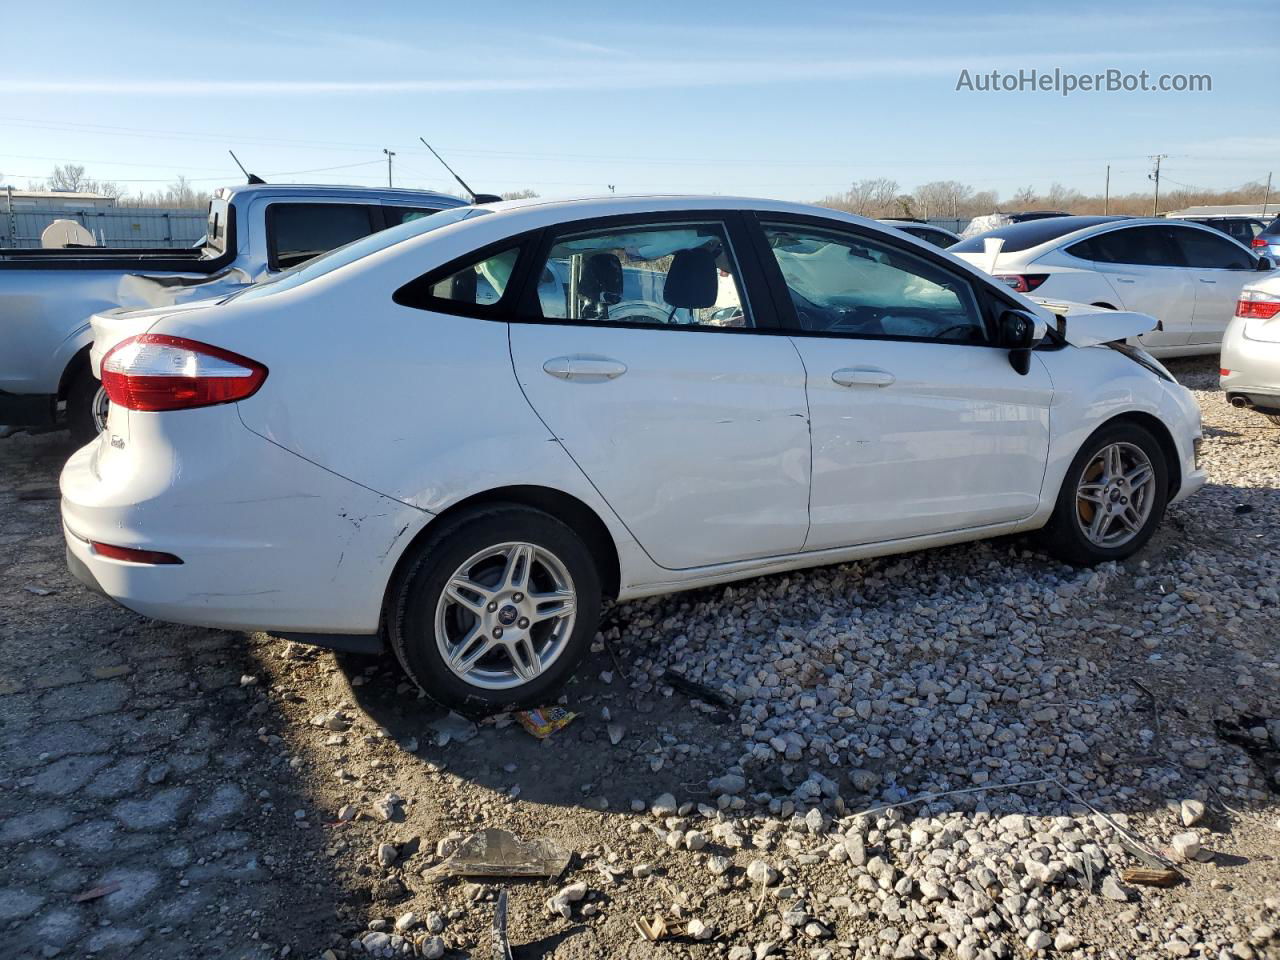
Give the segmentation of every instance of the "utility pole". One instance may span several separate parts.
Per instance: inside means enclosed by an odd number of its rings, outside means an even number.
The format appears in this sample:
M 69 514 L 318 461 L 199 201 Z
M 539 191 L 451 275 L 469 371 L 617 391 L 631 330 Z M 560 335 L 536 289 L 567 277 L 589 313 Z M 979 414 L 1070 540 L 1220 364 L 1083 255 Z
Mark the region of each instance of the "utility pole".
M 383 151 L 387 158 L 388 182 L 388 187 L 392 188 L 392 159 L 395 155 L 395 152 L 383 147 Z
M 1159 186 L 1161 161 L 1167 158 L 1167 155 L 1155 155 L 1149 158 L 1154 161 L 1154 169 L 1153 173 L 1149 174 L 1149 179 L 1153 180 L 1155 185 L 1153 203 L 1153 217 L 1158 215 Z
M 1110 170 L 1110 163 L 1106 167 L 1106 175 L 1104 191 L 1104 215 L 1109 215 L 1109 192 Z
M 1265 218 L 1266 216 L 1272 182 L 1272 173 L 1269 171 L 1267 179 L 1266 190 L 1262 207 L 1262 217 Z

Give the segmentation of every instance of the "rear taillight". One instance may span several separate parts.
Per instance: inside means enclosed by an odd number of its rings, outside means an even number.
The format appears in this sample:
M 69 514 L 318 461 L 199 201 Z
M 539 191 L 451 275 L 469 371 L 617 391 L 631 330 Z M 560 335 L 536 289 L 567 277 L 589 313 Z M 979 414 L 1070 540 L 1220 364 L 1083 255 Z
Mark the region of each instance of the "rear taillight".
M 193 408 L 243 400 L 257 391 L 267 376 L 267 368 L 253 360 L 204 343 L 162 334 L 144 334 L 126 339 L 108 351 L 101 364 L 101 380 L 111 403 L 127 409 L 146 411 L 163 411 Z
M 1236 304 L 1236 316 L 1243 318 L 1256 319 L 1271 319 L 1280 314 L 1280 298 L 1257 291 L 1245 290 L 1241 295 Z
M 1253 237 L 1250 244 L 1252 248 L 1260 248 L 1269 246 L 1268 238 L 1264 234 L 1260 234 Z
M 119 546 L 93 541 L 89 542 L 95 553 L 101 556 L 121 561 L 153 565 L 180 565 L 184 562 L 175 555 L 167 553 Z
M 1048 279 L 1048 274 L 996 274 L 993 278 L 1008 286 L 1016 292 L 1025 294 L 1034 291 Z

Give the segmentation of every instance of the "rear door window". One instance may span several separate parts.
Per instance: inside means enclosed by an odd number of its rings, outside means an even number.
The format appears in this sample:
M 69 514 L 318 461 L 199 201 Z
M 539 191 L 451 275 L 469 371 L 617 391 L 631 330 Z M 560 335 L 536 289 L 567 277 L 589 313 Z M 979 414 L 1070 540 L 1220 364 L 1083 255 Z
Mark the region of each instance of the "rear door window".
M 557 237 L 540 268 L 535 307 L 542 319 L 575 322 L 737 328 L 752 326 L 741 295 L 740 276 L 723 224 L 694 222 L 630 226 Z
M 1224 269 L 1250 269 L 1253 265 L 1252 258 L 1235 243 L 1207 231 L 1184 227 L 1174 229 L 1174 235 L 1188 266 L 1201 268 Z
M 275 203 L 267 210 L 268 261 L 271 269 L 279 270 L 295 266 L 312 258 L 375 232 L 379 225 L 374 222 L 377 207 L 362 204 Z

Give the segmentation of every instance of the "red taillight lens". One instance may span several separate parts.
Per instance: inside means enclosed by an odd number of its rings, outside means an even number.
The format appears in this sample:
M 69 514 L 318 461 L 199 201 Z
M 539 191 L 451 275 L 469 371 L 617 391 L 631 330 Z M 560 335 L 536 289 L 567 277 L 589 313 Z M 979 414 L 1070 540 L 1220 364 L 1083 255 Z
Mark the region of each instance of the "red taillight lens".
M 1030 274 L 1024 275 L 1000 274 L 993 277 L 1008 286 L 1016 292 L 1027 293 L 1034 291 L 1047 280 L 1048 274 Z
M 1231 375 L 1231 370 L 1224 368 L 1220 368 L 1219 372 L 1221 377 L 1225 377 Z
M 107 352 L 101 364 L 102 383 L 111 403 L 133 410 L 158 411 L 186 409 L 243 400 L 257 391 L 267 376 L 267 368 L 253 360 L 208 344 L 163 334 L 144 334 L 126 339 Z
M 170 564 L 183 564 L 182 560 L 176 556 L 168 553 L 131 548 L 108 544 L 95 541 L 90 541 L 91 546 L 98 555 L 118 560 L 143 564 L 159 565 Z
M 1261 248 L 1269 245 L 1267 236 L 1260 234 L 1253 237 L 1250 245 L 1254 248 Z
M 1236 310 L 1236 316 L 1243 318 L 1272 319 L 1280 314 L 1280 300 L 1262 300 L 1242 298 L 1237 301 Z

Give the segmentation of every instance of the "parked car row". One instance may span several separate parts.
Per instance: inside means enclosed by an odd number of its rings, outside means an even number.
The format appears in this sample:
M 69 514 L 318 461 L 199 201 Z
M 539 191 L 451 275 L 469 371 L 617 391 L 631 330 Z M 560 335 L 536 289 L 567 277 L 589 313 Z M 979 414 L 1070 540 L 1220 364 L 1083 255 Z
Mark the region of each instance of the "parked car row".
M 1053 311 L 971 264 L 889 226 L 805 205 L 709 197 L 503 203 L 446 210 L 356 241 L 269 280 L 220 298 L 96 318 L 93 358 L 111 401 L 104 435 L 72 455 L 61 476 L 68 565 L 83 582 L 147 616 L 221 628 L 261 630 L 347 649 L 378 649 L 385 640 L 423 691 L 451 706 L 479 711 L 547 701 L 572 672 L 595 634 L 603 598 L 625 600 L 768 573 L 1014 533 L 1034 533 L 1057 555 L 1076 564 L 1126 558 L 1150 539 L 1167 506 L 1202 486 L 1199 406 L 1154 358 L 1123 341 L 1155 327 L 1149 315 L 1077 304 Z

